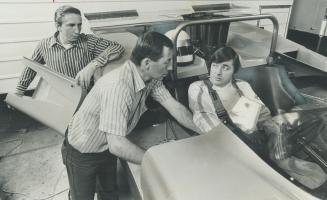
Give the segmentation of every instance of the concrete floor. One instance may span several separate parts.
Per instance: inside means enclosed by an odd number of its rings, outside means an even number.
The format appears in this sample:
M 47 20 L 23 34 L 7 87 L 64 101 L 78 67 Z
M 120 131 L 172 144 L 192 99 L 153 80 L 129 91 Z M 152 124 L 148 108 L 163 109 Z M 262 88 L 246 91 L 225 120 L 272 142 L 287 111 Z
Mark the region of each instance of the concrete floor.
M 55 131 L 29 119 L 27 128 L 23 127 L 15 128 L 8 131 L 0 131 L 0 156 L 4 156 L 0 161 L 0 185 L 2 192 L 0 189 L 0 200 L 43 200 L 47 199 L 54 200 L 66 200 L 68 193 L 68 182 L 66 170 L 62 162 L 60 149 L 64 137 Z M 127 182 L 126 177 L 122 169 L 119 164 L 118 176 L 119 178 L 120 200 L 133 200 Z

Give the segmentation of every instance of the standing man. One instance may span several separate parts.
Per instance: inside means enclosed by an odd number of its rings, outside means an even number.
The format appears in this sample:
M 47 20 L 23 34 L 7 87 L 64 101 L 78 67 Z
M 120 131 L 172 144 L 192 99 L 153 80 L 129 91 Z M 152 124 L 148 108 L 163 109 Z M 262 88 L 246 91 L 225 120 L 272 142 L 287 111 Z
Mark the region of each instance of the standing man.
M 185 127 L 198 132 L 198 130 L 193 122 L 191 113 L 181 104 L 174 99 L 162 83 L 162 79 L 168 74 L 167 68 L 171 65 L 173 44 L 169 38 L 157 32 L 148 32 L 139 38 L 130 58 L 123 66 L 112 71 L 99 79 L 93 88 L 87 96 L 79 109 L 73 117 L 68 129 L 68 133 L 63 146 L 63 159 L 66 166 L 73 200 L 93 200 L 94 196 L 96 179 L 99 181 L 101 190 L 99 193 L 102 200 L 114 199 L 118 199 L 116 192 L 116 162 L 118 157 L 137 164 L 141 164 L 145 150 L 131 142 L 126 136 L 134 129 L 142 114 L 146 111 L 145 100 L 150 95 L 164 107 L 165 107 L 172 116 Z
M 54 18 L 57 31 L 52 37 L 42 39 L 37 46 L 32 56 L 32 60 L 44 65 L 57 72 L 70 77 L 75 78 L 77 83 L 87 90 L 90 85 L 91 79 L 97 68 L 103 67 L 109 62 L 120 57 L 124 50 L 122 46 L 116 42 L 110 41 L 87 34 L 81 34 L 82 19 L 80 10 L 70 6 L 60 6 L 56 11 Z M 29 85 L 33 80 L 36 74 L 36 72 L 31 69 L 26 67 L 21 76 L 15 93 L 22 96 Z

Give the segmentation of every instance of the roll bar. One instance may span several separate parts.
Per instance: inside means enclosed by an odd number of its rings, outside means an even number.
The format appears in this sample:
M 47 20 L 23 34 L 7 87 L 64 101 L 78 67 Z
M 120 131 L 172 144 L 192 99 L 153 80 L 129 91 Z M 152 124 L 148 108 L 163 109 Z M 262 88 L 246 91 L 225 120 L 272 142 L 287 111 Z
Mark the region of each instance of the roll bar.
M 260 15 L 238 16 L 233 17 L 229 17 L 210 19 L 203 19 L 199 20 L 185 21 L 181 23 L 176 27 L 174 36 L 173 37 L 174 48 L 173 51 L 173 64 L 172 62 L 173 70 L 172 72 L 173 76 L 173 81 L 177 80 L 177 37 L 181 30 L 186 27 L 191 25 L 202 24 L 207 24 L 221 22 L 234 22 L 241 21 L 254 20 L 265 19 L 269 19 L 272 21 L 273 25 L 273 31 L 271 45 L 269 54 L 267 58 L 267 60 L 268 64 L 272 64 L 273 58 L 273 53 L 275 52 L 278 34 L 278 28 L 279 28 L 277 19 L 272 15 L 270 14 L 262 14 Z

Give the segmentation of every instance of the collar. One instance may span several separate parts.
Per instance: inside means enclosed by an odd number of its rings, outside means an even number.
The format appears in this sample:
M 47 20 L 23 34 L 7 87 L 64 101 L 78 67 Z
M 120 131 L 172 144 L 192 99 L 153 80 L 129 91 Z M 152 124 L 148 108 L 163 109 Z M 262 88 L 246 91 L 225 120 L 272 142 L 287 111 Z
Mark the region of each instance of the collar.
M 58 38 L 59 32 L 60 31 L 56 31 L 52 37 L 50 39 L 50 46 L 48 47 L 55 47 L 53 46 L 58 45 L 62 46 L 62 43 L 61 45 Z M 87 36 L 84 34 L 80 34 L 80 36 L 78 40 L 76 42 L 72 43 L 73 47 L 82 48 L 83 48 L 82 42 L 83 43 L 86 39 L 87 41 Z
M 146 86 L 146 85 L 141 77 L 141 76 L 138 71 L 137 68 L 137 67 L 133 62 L 129 60 L 128 63 L 129 68 L 132 70 L 132 73 L 134 81 L 135 88 L 136 92 L 138 92 L 145 88 Z
M 232 82 L 227 83 L 225 86 L 219 87 L 221 86 L 215 86 L 214 84 L 213 89 L 215 89 L 217 91 L 230 91 L 233 87 Z
M 59 34 L 58 30 L 57 32 L 53 33 L 55 34 L 50 38 L 50 47 L 52 47 L 56 44 L 60 45 L 60 44 L 57 38 Z

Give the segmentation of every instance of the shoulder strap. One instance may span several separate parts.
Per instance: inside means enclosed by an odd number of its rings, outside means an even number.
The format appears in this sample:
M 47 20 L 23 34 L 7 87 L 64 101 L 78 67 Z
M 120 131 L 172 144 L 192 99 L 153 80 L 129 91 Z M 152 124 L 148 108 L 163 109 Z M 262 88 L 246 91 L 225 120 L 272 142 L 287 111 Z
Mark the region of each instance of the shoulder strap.
M 232 81 L 232 85 L 236 88 L 237 91 L 240 96 L 244 96 L 243 92 L 241 90 L 237 84 L 237 80 L 233 79 Z
M 227 123 L 227 121 L 229 118 L 228 114 L 223 105 L 218 95 L 214 89 L 211 87 L 213 86 L 210 80 L 209 79 L 205 79 L 203 80 L 208 89 L 209 93 L 210 96 L 215 109 L 216 114 L 220 120 L 221 119 L 224 122 L 222 123 Z
M 245 134 L 244 133 L 238 126 L 236 126 L 230 118 L 221 101 L 218 95 L 214 89 L 212 88 L 212 84 L 209 79 L 205 79 L 203 80 L 207 87 L 209 91 L 210 96 L 215 108 L 216 113 L 219 119 L 228 127 L 240 138 L 246 143 L 249 145 L 253 143 L 249 135 Z M 250 147 L 255 149 L 258 147 L 254 147 L 250 146 Z M 241 91 L 239 88 L 238 90 L 241 92 Z M 240 95 L 243 94 L 242 92 Z

